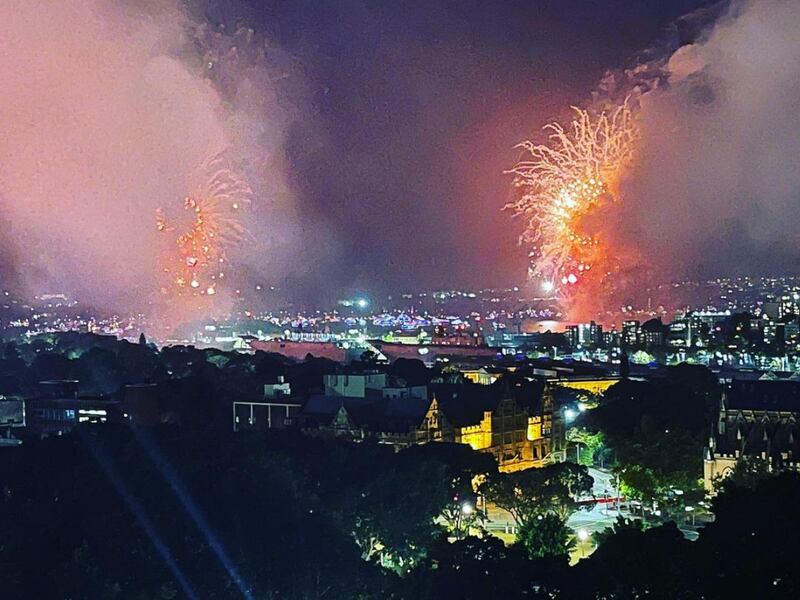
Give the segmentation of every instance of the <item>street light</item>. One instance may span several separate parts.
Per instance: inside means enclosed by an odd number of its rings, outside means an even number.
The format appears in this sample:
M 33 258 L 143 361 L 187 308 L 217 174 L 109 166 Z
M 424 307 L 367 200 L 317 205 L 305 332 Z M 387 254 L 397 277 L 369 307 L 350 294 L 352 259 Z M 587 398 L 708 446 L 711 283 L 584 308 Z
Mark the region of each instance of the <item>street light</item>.
M 474 512 L 474 508 L 471 503 L 465 501 L 462 505 L 461 510 L 463 514 L 467 516 L 472 514 Z
M 577 531 L 577 537 L 580 543 L 579 545 L 581 552 L 581 558 L 585 558 L 585 548 L 584 543 L 588 540 L 589 536 L 589 532 L 584 528 L 582 528 Z

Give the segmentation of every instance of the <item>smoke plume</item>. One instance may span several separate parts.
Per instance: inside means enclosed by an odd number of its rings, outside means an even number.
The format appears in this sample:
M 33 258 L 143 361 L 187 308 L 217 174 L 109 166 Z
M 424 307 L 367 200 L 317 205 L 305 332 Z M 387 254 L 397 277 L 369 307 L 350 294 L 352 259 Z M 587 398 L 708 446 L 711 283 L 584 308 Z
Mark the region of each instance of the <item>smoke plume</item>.
M 617 205 L 616 228 L 625 245 L 639 249 L 639 259 L 630 268 L 647 266 L 658 279 L 795 271 L 800 252 L 800 232 L 796 224 L 800 215 L 800 35 L 800 3 L 781 0 L 761 0 L 731 3 L 692 43 L 682 45 L 664 58 L 641 64 L 627 72 L 622 86 L 610 76 L 610 86 L 629 87 L 632 81 L 639 106 L 640 139 L 637 150 L 638 161 L 624 185 L 625 201 Z
M 235 168 L 245 174 L 254 191 L 252 207 L 244 217 L 248 243 L 232 251 L 232 261 L 243 280 L 268 283 L 287 274 L 285 257 L 296 256 L 298 237 L 293 195 L 287 182 L 283 146 L 287 130 L 299 109 L 280 100 L 280 82 L 291 77 L 291 59 L 247 28 L 225 30 L 197 19 L 179 2 L 4 0 L 0 5 L 0 181 L 3 274 L 6 286 L 19 285 L 27 294 L 62 291 L 107 310 L 142 311 L 157 317 L 165 302 L 159 295 L 158 261 L 160 240 L 155 227 L 155 209 L 181 202 L 187 191 L 187 177 L 209 156 L 225 150 Z M 210 311 L 227 308 L 236 280 L 209 307 Z

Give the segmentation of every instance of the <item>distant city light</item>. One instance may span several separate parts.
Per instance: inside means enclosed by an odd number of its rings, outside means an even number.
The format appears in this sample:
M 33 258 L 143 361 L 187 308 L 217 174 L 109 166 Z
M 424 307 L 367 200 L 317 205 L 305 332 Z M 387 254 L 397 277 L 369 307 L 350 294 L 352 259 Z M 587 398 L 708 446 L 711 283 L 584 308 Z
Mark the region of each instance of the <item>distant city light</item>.
M 365 309 L 368 305 L 369 304 L 367 300 L 363 298 L 360 298 L 356 300 L 356 302 L 357 306 L 362 309 Z
M 554 289 L 554 285 L 552 281 L 548 280 L 546 280 L 542 282 L 541 287 L 543 291 L 548 292 L 552 291 Z

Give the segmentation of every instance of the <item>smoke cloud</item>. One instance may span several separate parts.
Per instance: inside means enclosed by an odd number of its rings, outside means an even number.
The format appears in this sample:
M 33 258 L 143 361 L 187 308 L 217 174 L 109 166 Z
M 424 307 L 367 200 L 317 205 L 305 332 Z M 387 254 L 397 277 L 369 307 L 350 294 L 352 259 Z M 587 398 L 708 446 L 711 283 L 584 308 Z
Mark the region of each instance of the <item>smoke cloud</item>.
M 222 31 L 193 17 L 179 2 L 132 3 L 109 0 L 75 0 L 67 3 L 44 0 L 4 0 L 0 5 L 0 181 L 3 274 L 8 285 L 20 285 L 27 294 L 63 291 L 108 310 L 138 310 L 158 316 L 165 301 L 159 297 L 158 258 L 163 243 L 155 228 L 155 209 L 180 203 L 187 192 L 187 178 L 208 156 L 224 150 L 233 165 L 246 176 L 254 191 L 252 207 L 245 217 L 248 242 L 230 252 L 242 280 L 267 284 L 286 275 L 287 256 L 298 264 L 299 231 L 293 194 L 287 182 L 283 146 L 287 130 L 301 109 L 280 100 L 280 82 L 291 77 L 291 59 L 250 30 Z M 211 311 L 229 306 L 222 292 Z
M 648 267 L 658 280 L 723 275 L 795 272 L 800 250 L 800 148 L 800 3 L 780 0 L 733 2 L 693 43 L 681 46 L 664 59 L 642 64 L 627 73 L 627 79 L 634 82 L 641 132 L 636 163 L 623 187 L 625 201 L 617 204 L 614 220 L 624 246 L 638 248 L 638 259 L 628 267 Z

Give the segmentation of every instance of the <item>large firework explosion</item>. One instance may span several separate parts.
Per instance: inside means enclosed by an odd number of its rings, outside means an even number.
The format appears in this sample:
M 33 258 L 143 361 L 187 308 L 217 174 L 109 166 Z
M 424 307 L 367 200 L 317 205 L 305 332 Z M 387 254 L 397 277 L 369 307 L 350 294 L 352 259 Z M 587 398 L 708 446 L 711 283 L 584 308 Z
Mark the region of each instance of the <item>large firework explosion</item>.
M 156 213 L 156 228 L 167 237 L 160 265 L 165 281 L 161 289 L 162 294 L 176 304 L 175 308 L 206 307 L 224 281 L 229 250 L 244 239 L 246 231 L 238 216 L 251 202 L 252 190 L 243 176 L 230 167 L 222 153 L 209 157 L 196 172 L 191 193 L 183 199 L 178 210 L 172 209 L 173 217 L 169 218 L 166 211 L 160 207 Z
M 576 116 L 568 127 L 553 122 L 545 127 L 549 134 L 547 144 L 536 144 L 527 140 L 519 145 L 524 151 L 524 158 L 511 169 L 515 184 L 522 192 L 518 199 L 506 207 L 525 220 L 525 228 L 520 241 L 531 246 L 530 276 L 545 292 L 558 298 L 570 317 L 577 318 L 577 305 L 586 297 L 597 298 L 615 270 L 608 240 L 595 231 L 592 224 L 608 204 L 618 199 L 618 187 L 623 170 L 631 161 L 635 131 L 631 110 L 626 102 L 610 111 L 594 115 L 584 110 L 573 107 Z

